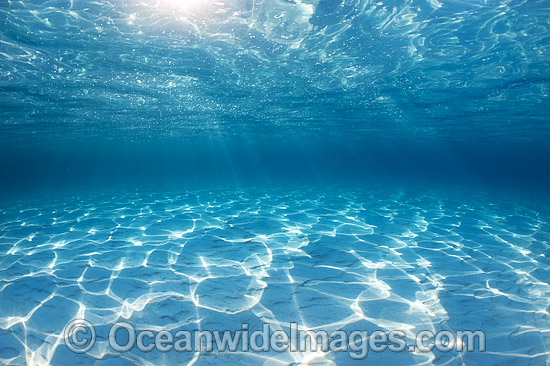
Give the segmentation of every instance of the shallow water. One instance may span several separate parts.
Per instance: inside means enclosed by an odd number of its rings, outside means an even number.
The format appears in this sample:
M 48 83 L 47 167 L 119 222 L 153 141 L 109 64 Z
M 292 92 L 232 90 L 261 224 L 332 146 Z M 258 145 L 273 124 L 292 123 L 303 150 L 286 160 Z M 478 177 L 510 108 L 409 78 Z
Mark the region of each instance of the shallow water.
M 443 141 L 469 143 L 481 140 L 505 147 L 547 145 L 550 137 L 548 87 L 550 8 L 546 0 L 380 0 L 329 1 L 325 0 L 160 0 L 95 2 L 84 0 L 51 0 L 11 1 L 0 2 L 0 34 L 2 131 L 14 144 L 47 144 L 110 138 L 141 142 L 151 137 L 163 140 L 187 141 L 206 136 L 217 137 L 245 136 L 249 140 L 274 137 L 312 139 L 315 135 L 325 139 L 337 136 L 356 141 L 389 139 L 431 143 Z
M 268 189 L 136 190 L 89 192 L 66 196 L 52 195 L 5 201 L 1 213 L 2 288 L 0 294 L 2 341 L 1 358 L 5 364 L 96 364 L 98 359 L 108 364 L 218 364 L 222 361 L 250 365 L 322 364 L 351 365 L 362 361 L 353 361 L 346 352 L 320 353 L 305 352 L 169 353 L 132 351 L 116 357 L 106 344 L 108 325 L 123 318 L 139 329 L 192 330 L 241 329 L 241 323 L 250 323 L 250 329 L 261 329 L 262 322 L 286 329 L 294 321 L 305 329 L 346 330 L 404 330 L 411 339 L 420 330 L 484 329 L 487 337 L 487 352 L 431 352 L 369 353 L 367 363 L 410 365 L 431 363 L 450 365 L 537 365 L 546 363 L 550 319 L 547 312 L 550 300 L 550 262 L 547 257 L 550 235 L 548 204 L 462 191 L 375 189 L 330 187 L 303 189 L 275 186 Z M 85 318 L 95 325 L 100 340 L 87 355 L 71 354 L 59 338 L 65 326 L 73 318 Z
M 0 0 L 0 364 L 10 365 L 367 365 L 550 365 L 550 209 L 550 6 L 548 0 L 141 0 Z M 112 342 L 131 342 L 131 331 L 108 338 L 114 325 L 126 321 L 152 343 L 151 335 L 182 331 L 255 331 L 270 325 L 269 336 L 281 330 L 291 334 L 293 323 L 302 331 L 346 332 L 345 349 L 263 350 L 204 350 L 165 351 L 155 337 L 155 349 L 115 349 Z M 450 342 L 434 337 L 433 349 L 409 348 L 423 330 L 446 335 L 468 330 L 484 332 L 485 349 L 461 350 L 464 340 L 445 350 Z M 402 332 L 405 343 L 402 350 L 376 352 L 374 331 Z M 370 352 L 354 357 L 368 341 Z M 82 328 L 83 319 L 96 328 Z

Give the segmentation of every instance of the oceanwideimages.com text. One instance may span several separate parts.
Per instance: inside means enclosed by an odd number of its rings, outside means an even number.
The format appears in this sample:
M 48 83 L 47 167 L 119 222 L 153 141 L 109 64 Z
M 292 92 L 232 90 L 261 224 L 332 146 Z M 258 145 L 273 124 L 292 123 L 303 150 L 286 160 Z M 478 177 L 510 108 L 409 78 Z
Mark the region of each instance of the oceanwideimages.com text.
M 330 332 L 321 329 L 309 330 L 303 329 L 296 323 L 290 323 L 285 329 L 278 325 L 264 323 L 260 329 L 251 329 L 248 323 L 241 324 L 241 328 L 237 330 L 212 331 L 208 330 L 149 330 L 137 329 L 128 322 L 113 323 L 109 330 L 108 343 L 114 352 L 125 353 L 136 349 L 142 352 L 150 352 L 154 350 L 162 352 L 267 352 L 348 352 L 350 357 L 357 360 L 365 359 L 370 352 L 431 352 L 435 350 L 442 352 L 456 351 L 461 352 L 484 352 L 486 347 L 486 337 L 483 331 L 460 330 L 456 331 L 444 330 L 437 332 L 426 330 L 418 331 L 414 337 L 402 330 L 393 330 L 389 331 L 377 330 L 371 332 L 362 330 L 345 331 L 337 330 Z M 83 319 L 74 319 L 64 328 L 64 342 L 71 351 L 78 353 L 86 353 L 94 347 L 97 339 L 95 328 L 91 323 Z

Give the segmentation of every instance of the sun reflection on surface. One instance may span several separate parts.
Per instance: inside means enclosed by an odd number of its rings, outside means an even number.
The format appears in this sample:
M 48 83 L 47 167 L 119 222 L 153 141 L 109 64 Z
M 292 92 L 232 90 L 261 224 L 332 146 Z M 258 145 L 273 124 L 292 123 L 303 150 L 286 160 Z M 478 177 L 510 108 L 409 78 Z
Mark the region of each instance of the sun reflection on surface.
M 156 6 L 160 8 L 165 8 L 171 10 L 176 10 L 184 12 L 195 11 L 204 11 L 210 8 L 214 5 L 214 0 L 156 0 Z

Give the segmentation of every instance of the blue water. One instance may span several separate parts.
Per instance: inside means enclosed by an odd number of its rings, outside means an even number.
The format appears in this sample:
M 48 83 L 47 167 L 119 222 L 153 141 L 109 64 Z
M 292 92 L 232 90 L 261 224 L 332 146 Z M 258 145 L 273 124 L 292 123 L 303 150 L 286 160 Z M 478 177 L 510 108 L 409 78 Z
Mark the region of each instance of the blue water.
M 158 0 L 128 1 L 0 0 L 0 363 L 7 365 L 484 365 L 549 365 L 550 359 L 550 3 L 546 0 L 408 0 Z M 409 344 L 420 331 L 482 330 L 486 336 L 486 351 L 372 351 L 363 359 L 354 361 L 349 352 L 278 351 L 115 351 L 107 340 L 110 327 L 122 320 L 141 330 L 240 330 L 245 322 L 255 331 L 267 323 L 286 332 L 293 321 L 303 330 L 404 332 Z M 67 343 L 66 326 L 78 318 L 95 325 L 96 342 L 86 353 L 73 352 Z

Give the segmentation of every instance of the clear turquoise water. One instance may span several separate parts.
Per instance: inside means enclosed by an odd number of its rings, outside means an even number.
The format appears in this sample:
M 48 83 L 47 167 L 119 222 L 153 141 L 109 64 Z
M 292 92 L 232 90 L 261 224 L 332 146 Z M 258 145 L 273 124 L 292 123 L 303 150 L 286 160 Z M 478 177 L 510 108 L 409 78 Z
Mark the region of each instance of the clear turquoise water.
M 230 190 L 225 187 L 189 191 L 175 190 L 110 191 L 6 201 L 2 212 L 2 290 L 0 294 L 2 347 L 0 355 L 6 364 L 139 364 L 188 364 L 198 356 L 197 364 L 208 365 L 224 362 L 249 365 L 309 364 L 320 365 L 388 364 L 503 365 L 545 365 L 547 357 L 550 291 L 550 260 L 546 257 L 550 235 L 548 206 L 542 209 L 534 202 L 469 192 L 409 191 L 392 189 L 264 187 L 260 189 Z M 239 330 L 243 322 L 259 330 L 263 321 L 283 327 L 294 321 L 310 329 L 337 330 L 407 330 L 410 337 L 420 330 L 484 330 L 487 335 L 487 352 L 370 353 L 366 360 L 353 361 L 345 351 L 313 355 L 309 352 L 262 353 L 128 352 L 122 358 L 107 347 L 107 327 L 121 318 L 142 329 L 197 330 Z M 86 355 L 72 353 L 55 339 L 77 313 L 96 325 L 99 339 L 94 348 Z
M 277 0 L 11 1 L 0 2 L 0 364 L 13 365 L 346 365 L 547 365 L 550 361 L 550 261 L 550 205 L 550 6 L 547 1 L 369 1 Z M 128 321 L 139 329 L 196 330 L 239 330 L 243 322 L 258 330 L 265 321 L 283 328 L 293 321 L 308 329 L 341 330 L 407 330 L 408 341 L 421 330 L 483 330 L 488 338 L 486 352 L 371 352 L 365 360 L 352 360 L 346 352 L 313 353 L 303 352 L 114 352 L 107 344 L 108 328 L 117 321 Z M 96 326 L 98 341 L 85 355 L 71 352 L 63 341 L 63 328 L 74 318 L 85 318 Z

